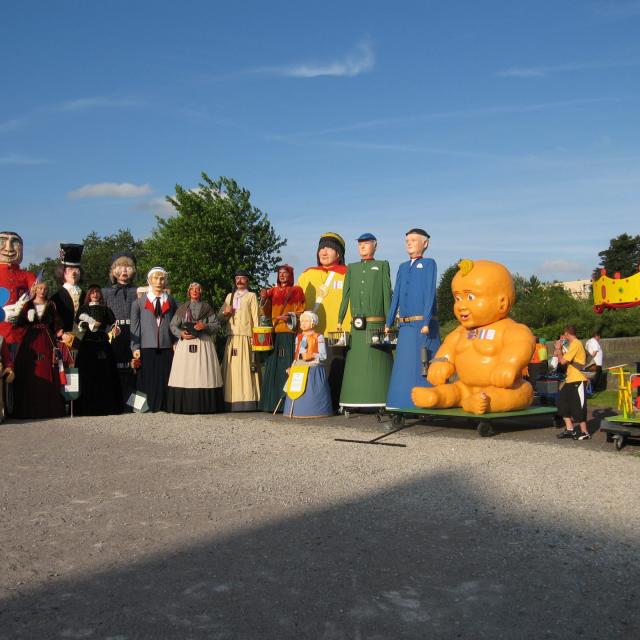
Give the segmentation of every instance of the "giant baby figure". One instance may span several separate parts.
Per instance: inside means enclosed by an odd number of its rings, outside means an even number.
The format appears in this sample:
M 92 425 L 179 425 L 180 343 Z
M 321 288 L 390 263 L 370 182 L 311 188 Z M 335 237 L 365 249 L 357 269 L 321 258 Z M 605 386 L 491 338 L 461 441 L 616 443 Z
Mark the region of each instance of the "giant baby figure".
M 461 325 L 447 336 L 429 367 L 427 378 L 434 386 L 412 388 L 412 400 L 417 406 L 428 408 L 444 408 L 461 406 L 465 411 L 476 414 L 517 410 L 529 406 L 533 399 L 533 390 L 530 384 L 522 378 L 522 372 L 531 358 L 535 347 L 535 339 L 529 328 L 507 317 L 515 299 L 513 280 L 509 272 L 503 265 L 487 260 L 462 260 L 451 284 L 454 300 L 454 313 Z M 447 382 L 454 374 L 458 374 L 455 381 Z

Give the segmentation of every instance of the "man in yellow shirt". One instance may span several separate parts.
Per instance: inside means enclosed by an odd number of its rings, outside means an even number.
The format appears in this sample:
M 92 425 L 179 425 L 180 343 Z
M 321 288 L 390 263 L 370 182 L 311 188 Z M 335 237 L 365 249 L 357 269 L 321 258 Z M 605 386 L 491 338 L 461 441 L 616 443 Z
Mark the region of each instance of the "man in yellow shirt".
M 557 404 L 558 412 L 565 422 L 565 428 L 563 432 L 558 434 L 557 438 L 573 438 L 579 440 L 587 440 L 591 438 L 587 425 L 586 385 L 587 379 L 582 370 L 586 361 L 586 352 L 581 342 L 576 336 L 576 327 L 571 325 L 564 328 L 564 332 L 555 344 L 554 356 L 558 358 L 558 363 L 567 366 L 566 378 L 557 398 Z M 562 354 L 562 348 L 564 340 L 568 343 L 566 352 Z M 574 422 L 579 423 L 580 433 L 574 429 Z

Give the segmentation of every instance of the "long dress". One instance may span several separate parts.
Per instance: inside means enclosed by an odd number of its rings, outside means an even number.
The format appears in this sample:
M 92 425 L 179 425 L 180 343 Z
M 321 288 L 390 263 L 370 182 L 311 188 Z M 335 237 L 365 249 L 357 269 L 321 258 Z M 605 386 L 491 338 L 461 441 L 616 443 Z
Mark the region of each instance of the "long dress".
M 227 340 L 225 348 L 223 363 L 224 396 L 225 408 L 229 411 L 256 411 L 260 397 L 260 381 L 259 370 L 251 348 L 252 338 L 252 328 L 258 325 L 258 304 L 256 295 L 248 291 L 242 295 L 237 291 L 226 296 L 225 303 L 226 307 L 234 306 L 235 312 L 228 320 L 227 327 Z
M 120 331 L 119 335 L 113 337 L 111 343 L 120 379 L 123 402 L 127 401 L 136 388 L 136 378 L 131 368 L 132 352 L 130 346 L 131 336 L 130 338 L 131 308 L 133 303 L 137 298 L 137 290 L 135 286 L 129 285 L 116 284 L 101 290 L 106 304 L 113 312 Z
M 167 400 L 167 411 L 184 414 L 197 414 L 214 413 L 222 408 L 220 392 L 223 382 L 221 370 L 215 349 L 213 337 L 220 325 L 214 310 L 207 303 L 191 301 L 180 306 L 171 321 L 171 330 L 179 340 L 176 346 L 168 385 Z M 181 333 L 188 325 L 198 321 L 205 323 L 206 327 L 195 338 L 188 340 L 181 339 Z
M 326 348 L 323 335 L 314 332 L 309 336 L 300 333 L 296 338 L 296 349 L 293 364 L 305 364 L 308 370 L 305 390 L 301 396 L 293 400 L 286 394 L 283 415 L 287 417 L 305 418 L 320 417 L 326 417 L 333 414 L 333 409 L 327 375 L 322 363 L 326 358 Z M 312 361 L 304 361 L 301 356 L 306 353 L 311 353 L 316 356 Z
M 329 333 L 338 332 L 338 314 L 342 299 L 342 293 L 347 269 L 346 265 L 334 265 L 329 267 L 316 266 L 307 268 L 299 277 L 298 284 L 305 293 L 305 301 L 306 309 L 316 311 L 319 321 L 315 329 L 327 338 Z M 346 347 L 328 345 L 327 352 L 327 358 L 324 363 L 330 385 L 333 408 L 337 411 L 344 372 Z M 351 313 L 348 308 L 343 321 L 344 326 L 348 328 L 351 322 Z
M 74 404 L 75 414 L 80 415 L 107 415 L 123 413 L 123 402 L 118 371 L 114 355 L 107 335 L 116 320 L 110 308 L 101 304 L 86 304 L 79 307 L 76 317 L 76 323 L 85 330 L 79 345 L 76 360 L 79 375 L 80 395 Z M 91 327 L 87 317 L 99 322 L 100 326 Z
M 274 412 L 283 394 L 283 388 L 288 376 L 287 370 L 294 358 L 295 340 L 297 329 L 297 320 L 304 309 L 305 299 L 303 290 L 298 286 L 285 285 L 273 287 L 267 291 L 268 301 L 263 308 L 264 313 L 270 312 L 274 329 L 274 348 L 266 360 L 263 378 L 259 409 L 266 412 Z M 287 314 L 292 314 L 296 319 L 295 325 L 276 319 Z
M 393 365 L 393 357 L 389 347 L 384 345 L 381 339 L 387 314 L 390 308 L 391 294 L 390 267 L 388 261 L 372 260 L 363 260 L 349 265 L 344 284 L 342 302 L 339 313 L 339 321 L 343 320 L 350 305 L 353 318 L 364 319 L 364 326 L 358 329 L 352 318 L 351 337 L 347 356 L 340 397 L 340 407 L 371 408 L 380 408 L 385 406 L 386 398 Z M 371 341 L 377 338 L 377 346 Z
M 58 367 L 54 359 L 54 350 L 57 346 L 56 333 L 62 325 L 54 303 L 50 301 L 43 305 L 36 305 L 30 300 L 22 310 L 16 321 L 16 326 L 25 327 L 26 331 L 15 358 L 14 405 L 13 416 L 20 419 L 49 418 L 61 417 L 65 415 L 65 404 L 61 391 L 61 385 Z
M 440 346 L 440 337 L 436 303 L 436 281 L 437 271 L 435 261 L 429 258 L 419 258 L 401 264 L 399 268 L 390 308 L 387 318 L 387 325 L 392 326 L 398 313 L 399 328 L 396 352 L 386 403 L 388 409 L 416 408 L 411 398 L 411 390 L 415 387 L 432 386 L 423 376 L 422 351 L 426 351 L 427 362 L 431 360 Z M 428 333 L 421 333 L 422 326 L 428 326 Z

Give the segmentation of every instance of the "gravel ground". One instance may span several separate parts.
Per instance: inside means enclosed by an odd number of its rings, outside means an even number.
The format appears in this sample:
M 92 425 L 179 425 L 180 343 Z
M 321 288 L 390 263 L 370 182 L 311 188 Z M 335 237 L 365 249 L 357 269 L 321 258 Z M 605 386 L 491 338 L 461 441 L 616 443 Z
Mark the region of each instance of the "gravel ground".
M 640 456 L 636 447 L 618 453 L 600 437 L 585 443 L 557 441 L 554 428 L 509 427 L 496 438 L 478 438 L 474 431 L 435 425 L 409 429 L 388 438 L 408 448 L 339 443 L 334 437 L 365 439 L 382 432 L 373 416 L 315 421 L 290 421 L 257 414 L 204 416 L 140 415 L 14 423 L 0 426 L 0 544 L 0 638 L 95 638 L 117 640 L 140 638 L 320 638 L 328 640 L 406 638 L 639 638 Z

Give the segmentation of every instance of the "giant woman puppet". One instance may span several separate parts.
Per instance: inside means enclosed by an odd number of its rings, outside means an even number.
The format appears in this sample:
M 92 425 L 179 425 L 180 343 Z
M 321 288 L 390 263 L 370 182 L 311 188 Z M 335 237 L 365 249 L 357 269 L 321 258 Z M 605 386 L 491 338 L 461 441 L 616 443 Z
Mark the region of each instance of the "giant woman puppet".
M 318 315 L 318 321 L 315 330 L 325 336 L 340 330 L 338 318 L 347 268 L 345 264 L 345 243 L 343 238 L 335 232 L 327 232 L 321 235 L 317 252 L 317 265 L 307 268 L 301 275 L 297 283 L 305 292 L 305 307 Z M 327 371 L 334 410 L 338 408 L 340 392 L 344 370 L 345 349 L 329 345 L 325 367 Z M 351 326 L 351 313 L 348 309 L 342 322 L 346 328 Z

